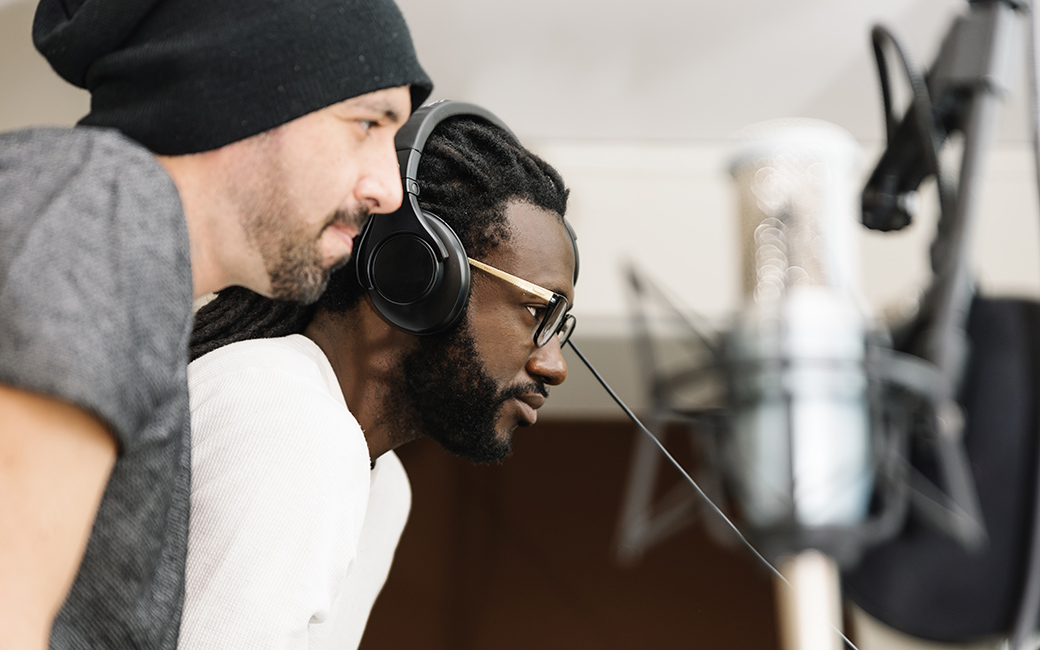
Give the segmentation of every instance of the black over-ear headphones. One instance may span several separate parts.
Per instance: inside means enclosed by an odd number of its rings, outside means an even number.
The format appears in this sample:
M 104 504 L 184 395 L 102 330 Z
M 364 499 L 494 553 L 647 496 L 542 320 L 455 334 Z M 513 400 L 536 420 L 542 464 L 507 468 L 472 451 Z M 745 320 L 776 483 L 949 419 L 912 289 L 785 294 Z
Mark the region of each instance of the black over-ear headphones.
M 464 312 L 470 293 L 470 267 L 465 249 L 453 230 L 438 217 L 421 209 L 418 200 L 420 186 L 417 180 L 419 163 L 426 141 L 439 123 L 453 116 L 468 115 L 480 118 L 502 129 L 516 140 L 511 130 L 491 112 L 471 103 L 442 100 L 417 109 L 395 137 L 404 191 L 403 205 L 393 214 L 371 216 L 361 235 L 354 255 L 358 280 L 368 291 L 376 310 L 388 321 L 400 330 L 417 335 L 435 334 L 452 325 Z M 578 278 L 578 257 L 574 231 L 565 219 L 565 225 L 574 248 L 575 262 L 574 281 Z

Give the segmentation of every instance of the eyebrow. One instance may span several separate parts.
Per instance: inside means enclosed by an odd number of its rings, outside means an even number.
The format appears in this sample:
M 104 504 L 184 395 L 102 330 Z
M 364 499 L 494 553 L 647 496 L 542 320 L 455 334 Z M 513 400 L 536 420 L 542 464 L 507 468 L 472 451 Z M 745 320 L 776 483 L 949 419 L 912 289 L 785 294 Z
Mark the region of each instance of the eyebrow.
M 383 118 L 393 123 L 404 123 L 405 119 L 401 117 L 399 113 L 395 110 L 386 106 L 382 111 Z
M 378 101 L 367 101 L 359 102 L 360 106 L 365 109 L 382 114 L 383 119 L 389 120 L 394 123 L 403 122 L 404 118 L 395 110 L 389 102 L 380 100 Z
M 369 111 L 380 114 L 380 118 L 396 124 L 403 124 L 407 118 L 402 116 L 389 101 L 379 98 L 360 96 L 343 101 L 349 106 L 344 110 L 358 110 Z
M 568 297 L 566 292 L 560 288 L 556 287 L 545 287 L 549 290 L 564 297 L 572 307 L 574 302 L 572 298 Z
M 568 297 L 565 291 L 558 289 L 551 289 L 554 291 L 565 298 L 566 298 L 571 308 L 573 308 L 575 301 L 573 297 Z

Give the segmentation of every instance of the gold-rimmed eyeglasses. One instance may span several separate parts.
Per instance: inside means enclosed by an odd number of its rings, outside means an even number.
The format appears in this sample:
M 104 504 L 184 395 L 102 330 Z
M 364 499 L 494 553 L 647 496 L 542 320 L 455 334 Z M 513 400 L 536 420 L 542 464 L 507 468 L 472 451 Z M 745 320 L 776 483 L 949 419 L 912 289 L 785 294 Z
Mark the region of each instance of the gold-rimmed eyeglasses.
M 489 274 L 505 281 L 547 302 L 544 313 L 534 335 L 534 341 L 538 347 L 543 347 L 556 333 L 561 348 L 572 333 L 576 323 L 575 317 L 569 313 L 570 305 L 566 297 L 561 294 L 539 286 L 496 268 L 474 259 L 468 258 L 471 265 Z

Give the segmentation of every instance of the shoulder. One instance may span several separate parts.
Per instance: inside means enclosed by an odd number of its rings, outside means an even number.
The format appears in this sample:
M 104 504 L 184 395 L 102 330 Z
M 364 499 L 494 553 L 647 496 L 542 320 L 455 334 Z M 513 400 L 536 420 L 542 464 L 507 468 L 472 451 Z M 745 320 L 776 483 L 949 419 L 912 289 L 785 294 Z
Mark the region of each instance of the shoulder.
M 187 237 L 179 195 L 172 179 L 152 153 L 115 130 L 95 127 L 77 127 L 70 129 L 33 129 L 0 134 L 0 228 L 11 228 L 17 224 L 40 226 L 55 220 L 66 227 L 74 221 L 89 234 L 112 223 L 130 224 L 152 236 L 165 230 Z M 138 245 L 147 248 L 150 242 L 137 240 Z M 75 236 L 82 233 L 77 230 L 69 234 Z
M 17 131 L 0 135 L 0 381 L 71 401 L 101 415 L 126 443 L 171 390 L 170 380 L 183 384 L 187 336 L 190 331 L 192 290 L 187 229 L 174 183 L 151 154 L 115 130 L 76 128 Z
M 113 129 L 90 127 L 76 127 L 71 129 L 51 128 L 28 129 L 0 134 L 0 184 L 19 190 L 17 196 L 32 205 L 33 194 L 38 196 L 42 189 L 57 189 L 71 185 L 79 190 L 97 185 L 98 191 L 111 194 L 113 189 L 132 187 L 143 184 L 151 191 L 158 191 L 169 197 L 177 196 L 173 182 L 152 153 L 142 146 Z M 20 186 L 15 183 L 27 183 Z
M 257 339 L 237 342 L 210 352 L 190 363 L 188 367 L 189 384 L 194 391 L 197 387 L 205 387 L 209 390 L 230 383 L 239 383 L 247 376 L 266 385 L 281 388 L 289 388 L 296 392 L 314 392 L 323 394 L 345 406 L 337 379 L 325 355 L 313 341 L 301 335 L 292 335 L 284 337 Z
M 311 623 L 326 618 L 357 551 L 368 507 L 371 474 L 367 445 L 360 429 L 325 372 L 328 363 L 315 344 L 297 335 L 283 338 L 242 341 L 197 358 L 189 367 L 192 407 L 192 459 L 191 518 L 181 639 L 191 645 L 250 646 L 254 638 L 258 647 L 306 636 Z
M 146 148 L 114 129 L 82 126 L 70 128 L 31 128 L 0 133 L 0 160 L 23 165 L 30 165 L 41 159 L 64 160 L 66 165 L 73 165 L 92 154 L 96 154 L 100 157 L 120 157 L 128 159 L 151 160 L 152 156 Z
M 344 402 L 335 374 L 320 348 L 306 337 L 294 335 L 286 337 L 243 341 L 229 345 L 204 355 L 190 364 L 188 370 L 192 423 L 193 467 L 213 454 L 225 454 L 230 448 L 243 447 L 234 452 L 258 456 L 277 451 L 268 460 L 274 464 L 294 460 L 308 466 L 330 463 L 336 465 L 346 462 L 367 474 L 369 461 L 366 441 L 358 424 Z

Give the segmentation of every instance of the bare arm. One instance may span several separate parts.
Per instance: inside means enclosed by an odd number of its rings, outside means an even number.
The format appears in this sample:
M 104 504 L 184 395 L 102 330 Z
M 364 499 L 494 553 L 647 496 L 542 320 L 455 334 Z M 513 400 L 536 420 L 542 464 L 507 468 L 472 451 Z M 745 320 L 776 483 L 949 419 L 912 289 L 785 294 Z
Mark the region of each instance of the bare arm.
M 44 649 L 48 644 L 51 626 L 75 578 L 117 450 L 116 442 L 102 421 L 82 409 L 65 402 L 0 384 L 0 637 L 11 647 Z

